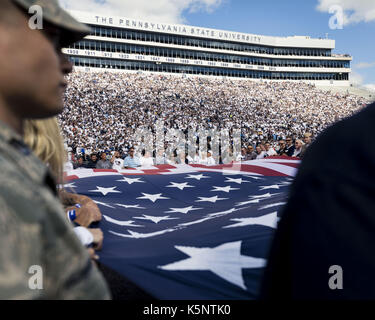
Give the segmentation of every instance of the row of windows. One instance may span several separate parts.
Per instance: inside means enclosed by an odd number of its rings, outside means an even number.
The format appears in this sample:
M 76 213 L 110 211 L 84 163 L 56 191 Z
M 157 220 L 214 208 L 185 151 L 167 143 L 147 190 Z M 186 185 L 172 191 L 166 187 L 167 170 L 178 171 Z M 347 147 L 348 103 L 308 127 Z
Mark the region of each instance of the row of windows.
M 286 72 L 272 72 L 262 71 L 215 68 L 196 66 L 192 66 L 169 64 L 160 64 L 148 62 L 128 61 L 110 59 L 94 58 L 86 58 L 71 56 L 70 59 L 75 66 L 116 69 L 142 71 L 162 72 L 171 73 L 207 75 L 248 78 L 261 79 L 286 80 L 348 80 L 348 73 L 308 73 Z
M 318 60 L 303 60 L 281 59 L 276 59 L 252 57 L 240 56 L 225 54 L 220 54 L 178 49 L 125 44 L 121 43 L 115 43 L 98 41 L 84 40 L 72 45 L 71 48 L 85 50 L 90 50 L 121 53 L 134 54 L 149 55 L 166 57 L 210 61 L 244 64 L 259 65 L 279 67 L 298 67 L 331 68 L 350 68 L 350 63 L 346 61 Z
M 184 36 L 157 33 L 151 32 L 135 31 L 118 28 L 110 28 L 95 26 L 91 26 L 93 30 L 92 35 L 109 38 L 126 39 L 131 40 L 152 42 L 179 45 L 217 49 L 236 51 L 257 53 L 279 55 L 315 56 L 331 56 L 331 49 L 301 48 L 279 48 L 239 43 L 235 43 L 217 40 L 195 38 L 191 38 Z

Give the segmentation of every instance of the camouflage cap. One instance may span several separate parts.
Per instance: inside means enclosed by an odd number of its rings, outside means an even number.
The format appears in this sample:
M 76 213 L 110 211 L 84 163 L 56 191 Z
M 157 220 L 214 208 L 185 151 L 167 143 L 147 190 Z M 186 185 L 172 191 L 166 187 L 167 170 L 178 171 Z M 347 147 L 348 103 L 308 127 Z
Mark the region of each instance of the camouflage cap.
M 58 0 L 11 0 L 17 4 L 28 12 L 29 8 L 34 5 L 39 5 L 43 10 L 43 20 L 48 22 L 61 29 L 62 30 L 61 45 L 66 46 L 79 40 L 90 33 L 91 29 L 86 25 L 81 23 L 74 18 L 66 11 L 59 5 Z

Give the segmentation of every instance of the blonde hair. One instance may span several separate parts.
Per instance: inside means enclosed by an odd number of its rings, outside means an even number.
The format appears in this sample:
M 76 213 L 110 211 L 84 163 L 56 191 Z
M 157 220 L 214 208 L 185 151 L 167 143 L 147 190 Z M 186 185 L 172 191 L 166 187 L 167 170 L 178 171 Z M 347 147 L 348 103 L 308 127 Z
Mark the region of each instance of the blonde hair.
M 296 142 L 298 142 L 298 143 L 302 145 L 300 146 L 304 146 L 306 144 L 300 139 L 296 139 L 295 143 Z
M 63 168 L 67 158 L 67 153 L 65 150 L 60 128 L 56 117 L 43 120 L 26 120 L 24 124 L 24 141 L 32 150 L 37 157 L 43 162 L 48 165 L 57 182 L 59 183 L 63 183 Z

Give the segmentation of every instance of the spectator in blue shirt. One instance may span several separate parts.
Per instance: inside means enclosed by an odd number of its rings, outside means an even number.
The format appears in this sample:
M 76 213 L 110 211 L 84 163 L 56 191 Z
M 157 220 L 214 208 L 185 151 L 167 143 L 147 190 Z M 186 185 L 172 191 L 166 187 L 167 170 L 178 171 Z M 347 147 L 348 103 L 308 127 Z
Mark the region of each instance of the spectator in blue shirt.
M 140 166 L 140 159 L 134 155 L 135 150 L 133 149 L 135 148 L 131 148 L 129 151 L 129 155 L 125 158 L 124 162 L 124 166 L 126 169 L 131 168 L 135 168 Z

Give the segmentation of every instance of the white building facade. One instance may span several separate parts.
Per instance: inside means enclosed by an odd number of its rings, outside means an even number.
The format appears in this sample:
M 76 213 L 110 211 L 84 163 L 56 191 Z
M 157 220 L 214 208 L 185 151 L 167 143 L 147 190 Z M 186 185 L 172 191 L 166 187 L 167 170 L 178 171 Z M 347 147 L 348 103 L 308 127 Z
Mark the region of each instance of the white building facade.
M 264 36 L 181 25 L 176 25 L 146 21 L 74 11 L 69 12 L 79 20 L 92 28 L 92 33 L 81 41 L 63 50 L 78 70 L 92 71 L 103 70 L 115 72 L 146 72 L 170 74 L 191 75 L 272 81 L 302 81 L 324 86 L 349 86 L 349 81 L 352 57 L 348 55 L 338 55 L 331 53 L 335 47 L 335 41 L 328 39 L 313 39 L 307 36 L 277 37 Z

